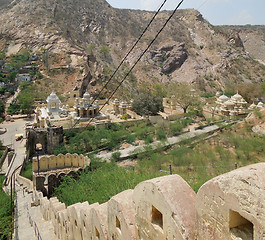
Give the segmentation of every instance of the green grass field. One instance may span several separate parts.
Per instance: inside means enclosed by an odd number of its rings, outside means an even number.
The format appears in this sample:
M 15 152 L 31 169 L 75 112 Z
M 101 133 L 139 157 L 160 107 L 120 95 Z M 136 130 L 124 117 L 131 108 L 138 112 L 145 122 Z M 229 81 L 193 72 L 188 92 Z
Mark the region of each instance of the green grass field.
M 184 178 L 197 193 L 201 185 L 212 178 L 235 169 L 235 165 L 239 167 L 255 163 L 265 161 L 265 138 L 257 135 L 251 132 L 248 126 L 239 129 L 236 127 L 231 127 L 211 139 L 194 144 L 188 143 L 180 145 L 166 151 L 154 152 L 147 152 L 139 154 L 136 159 L 132 159 L 137 164 L 127 165 L 124 167 L 118 167 L 117 163 L 100 163 L 92 159 L 92 172 L 82 172 L 79 181 L 69 178 L 56 190 L 55 194 L 60 200 L 68 205 L 78 202 L 87 201 L 91 204 L 95 202 L 102 203 L 108 201 L 111 197 L 120 192 L 127 189 L 133 189 L 139 182 L 156 177 L 166 175 L 166 173 L 161 173 L 160 169 L 169 171 L 169 165 L 171 165 L 173 174 L 178 174 Z

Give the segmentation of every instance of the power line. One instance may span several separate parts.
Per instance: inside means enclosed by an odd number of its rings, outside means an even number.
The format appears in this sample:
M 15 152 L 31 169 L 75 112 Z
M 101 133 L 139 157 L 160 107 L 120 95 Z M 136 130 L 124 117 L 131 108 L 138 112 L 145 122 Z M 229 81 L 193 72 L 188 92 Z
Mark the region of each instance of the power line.
M 124 62 L 130 54 L 134 49 L 139 42 L 150 26 L 160 11 L 167 1 L 168 0 L 164 0 L 164 1 L 160 7 L 158 9 L 154 15 L 151 20 L 146 27 L 140 36 L 129 51 L 122 60 L 116 69 L 107 82 L 96 96 L 92 102 L 91 104 L 93 104 L 110 82 L 113 78 L 114 76 L 120 68 Z
M 147 47 L 142 53 L 135 63 L 127 73 L 124 77 L 123 79 L 116 88 L 111 95 L 99 110 L 100 111 L 101 111 L 113 96 L 117 91 L 122 84 L 130 74 L 135 67 L 144 55 L 149 49 L 161 33 L 168 23 L 172 18 L 175 14 L 177 10 L 181 5 L 184 1 L 185 0 L 181 0 L 180 2 L 169 17 L 162 27 L 159 31 L 154 38 Z M 93 119 L 89 119 L 91 120 L 87 123 L 87 125 L 91 123 Z M 77 121 L 73 127 L 77 124 L 78 120 Z M 157 11 L 155 15 L 159 14 L 158 13 Z M 138 39 L 137 41 L 138 43 L 140 39 Z M 165 0 L 163 4 L 167 1 Z M 95 98 L 93 102 L 97 99 Z M 104 88 L 103 88 L 101 92 L 102 92 Z M 112 78 L 114 75 L 113 73 Z M 110 82 L 110 81 L 111 80 L 107 81 Z M 120 67 L 121 63 L 119 66 Z M 117 72 L 116 70 L 115 73 Z M 97 96 L 98 97 L 99 93 Z M 149 23 L 148 25 L 150 25 Z M 129 55 L 128 53 L 127 55 Z M 162 9 L 162 6 L 161 7 Z
M 181 1 L 174 10 L 162 27 L 151 42 L 150 43 L 146 49 L 145 49 L 137 60 L 128 72 L 123 79 L 116 88 L 104 104 L 100 109 L 99 111 L 101 111 L 113 96 L 117 91 L 122 84 L 130 74 L 135 67 L 144 55 L 149 49 L 151 46 L 155 41 L 163 30 L 174 15 L 175 14 L 177 10 L 183 2 L 185 0 L 181 0 Z
M 208 2 L 210 0 L 206 0 L 200 5 L 199 6 L 197 9 L 198 10 Z

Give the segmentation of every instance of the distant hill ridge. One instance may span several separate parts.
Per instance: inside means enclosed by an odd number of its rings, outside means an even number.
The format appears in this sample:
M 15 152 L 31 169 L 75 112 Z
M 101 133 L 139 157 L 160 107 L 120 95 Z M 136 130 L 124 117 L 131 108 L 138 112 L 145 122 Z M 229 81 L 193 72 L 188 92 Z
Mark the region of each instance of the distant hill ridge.
M 12 54 L 28 48 L 34 53 L 41 53 L 41 49 L 51 54 L 50 63 L 51 68 L 60 65 L 68 65 L 77 71 L 71 75 L 61 87 L 59 83 L 69 75 L 64 74 L 45 72 L 53 82 L 57 82 L 60 90 L 64 93 L 76 88 L 82 93 L 88 88 L 93 91 L 99 88 L 108 78 L 110 73 L 124 56 L 150 20 L 154 13 L 147 11 L 120 9 L 113 8 L 105 0 L 40 0 L 36 1 L 30 0 L 20 0 L 14 1 L 0 0 L 0 19 L 1 23 L 0 30 L 0 50 L 8 50 L 7 53 Z M 122 87 L 130 93 L 144 82 L 152 83 L 185 82 L 192 83 L 204 91 L 215 90 L 224 90 L 228 84 L 238 84 L 242 82 L 260 82 L 265 81 L 265 71 L 263 66 L 254 59 L 265 62 L 265 26 L 246 26 L 242 27 L 232 26 L 213 26 L 203 18 L 199 12 L 193 9 L 178 11 L 152 47 L 134 71 L 132 76 Z M 133 53 L 128 59 L 117 78 L 121 77 L 135 61 L 141 52 L 153 38 L 171 12 L 163 11 L 158 16 Z M 79 70 L 83 74 L 76 74 Z

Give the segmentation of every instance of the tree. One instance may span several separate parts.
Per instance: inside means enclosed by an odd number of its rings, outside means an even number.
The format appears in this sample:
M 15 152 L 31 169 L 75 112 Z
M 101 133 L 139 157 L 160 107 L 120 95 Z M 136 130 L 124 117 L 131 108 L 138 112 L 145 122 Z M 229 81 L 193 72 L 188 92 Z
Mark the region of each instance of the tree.
M 34 99 L 32 95 L 29 91 L 23 91 L 23 93 L 18 95 L 18 100 L 21 105 L 20 106 L 20 110 L 21 108 L 22 112 L 28 115 L 30 115 L 33 111 L 34 105 L 33 107 L 34 103 Z
M 153 85 L 154 91 L 153 89 L 153 94 L 157 96 L 162 98 L 166 97 L 166 92 L 162 84 L 157 83 Z
M 0 117 L 3 116 L 3 115 L 5 111 L 5 104 L 1 99 L 0 102 Z
M 8 77 L 10 81 L 16 80 L 15 79 L 16 77 L 18 72 L 17 71 L 13 71 L 9 73 L 9 77 Z
M 251 102 L 256 101 L 257 98 L 262 98 L 260 97 L 264 96 L 262 85 L 253 83 L 243 83 L 238 86 L 239 94 L 241 94 L 244 99 L 249 103 L 253 103 Z
M 183 110 L 185 114 L 190 106 L 197 106 L 199 102 L 198 94 L 195 93 L 190 85 L 183 83 L 179 84 L 171 84 L 168 89 L 169 97 L 171 97 Z
M 136 112 L 138 114 L 142 116 L 144 115 L 147 116 L 153 115 L 157 115 L 159 111 L 164 111 L 163 106 L 163 99 L 160 97 L 154 95 L 149 92 L 141 92 L 134 100 L 132 106 L 132 110 Z

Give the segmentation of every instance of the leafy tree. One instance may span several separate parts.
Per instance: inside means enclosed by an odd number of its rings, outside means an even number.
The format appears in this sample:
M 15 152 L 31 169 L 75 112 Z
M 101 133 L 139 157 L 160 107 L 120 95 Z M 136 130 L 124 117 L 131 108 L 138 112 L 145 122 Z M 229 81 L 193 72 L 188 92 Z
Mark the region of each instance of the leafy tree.
M 261 83 L 261 88 L 264 95 L 265 95 L 265 82 Z
M 21 82 L 19 87 L 21 91 L 23 91 L 27 89 L 28 87 L 32 86 L 32 83 L 31 82 L 23 81 L 25 82 Z
M 157 84 L 159 83 L 155 84 L 154 84 L 153 88 L 154 86 L 153 94 L 157 96 L 162 98 L 166 97 L 166 92 L 162 84 Z
M 246 101 L 250 103 L 263 96 L 263 92 L 262 85 L 251 83 L 243 83 L 238 86 L 239 94 L 241 94 Z
M 9 77 L 8 77 L 10 81 L 14 81 L 16 77 L 18 72 L 16 71 L 12 71 L 11 73 L 10 71 Z
M 0 116 L 4 116 L 3 115 L 5 111 L 5 104 L 1 99 L 0 102 Z
M 138 114 L 142 116 L 144 115 L 147 116 L 153 115 L 157 115 L 159 111 L 164 111 L 163 106 L 163 102 L 162 98 L 152 94 L 148 92 L 142 92 L 144 93 L 140 93 L 134 100 L 132 106 L 132 110 L 136 112 Z
M 89 54 L 93 55 L 93 51 L 95 48 L 95 46 L 94 45 L 90 45 L 89 44 L 88 49 Z
M 20 111 L 20 104 L 16 103 L 13 103 L 8 107 L 7 112 L 7 113 L 13 115 L 14 114 L 18 114 Z
M 109 46 L 104 45 L 104 46 L 101 47 L 99 51 L 99 53 L 103 55 L 104 57 L 108 57 L 110 54 L 110 50 Z
M 171 84 L 169 87 L 168 92 L 170 97 L 175 100 L 178 105 L 183 109 L 184 113 L 186 113 L 188 108 L 191 106 L 195 106 L 198 105 L 199 101 L 198 95 L 193 91 L 191 86 L 187 84 L 183 83 L 179 84 Z
M 18 98 L 18 100 L 21 105 L 20 106 L 20 110 L 21 108 L 22 112 L 28 115 L 30 115 L 33 111 L 34 98 L 33 98 L 32 94 L 28 91 L 24 93 L 19 95 Z
M 0 60 L 1 60 L 5 59 L 6 55 L 3 51 L 1 52 L 0 53 Z

